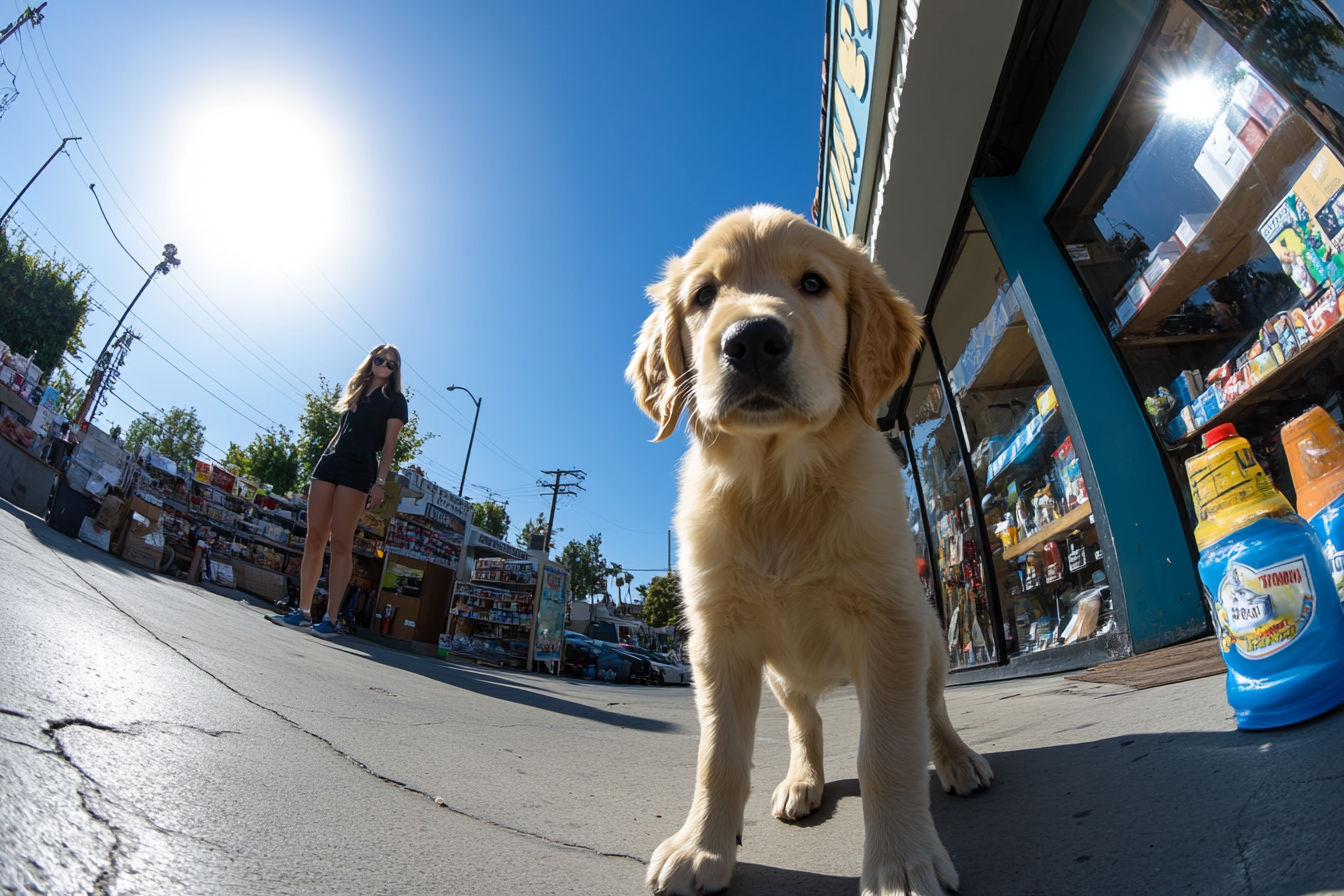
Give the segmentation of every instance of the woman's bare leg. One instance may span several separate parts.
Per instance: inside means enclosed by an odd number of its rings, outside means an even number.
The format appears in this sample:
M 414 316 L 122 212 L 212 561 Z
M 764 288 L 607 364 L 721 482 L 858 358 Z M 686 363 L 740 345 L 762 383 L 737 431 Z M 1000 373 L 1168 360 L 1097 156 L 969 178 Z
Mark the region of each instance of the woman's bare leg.
M 351 577 L 352 567 L 353 541 L 359 518 L 367 507 L 368 494 L 346 486 L 336 486 L 330 526 L 331 560 L 328 578 L 329 596 L 325 617 L 334 624 Z
M 311 616 L 311 607 L 316 587 L 321 574 L 326 546 L 331 533 L 333 508 L 337 485 L 324 481 L 312 480 L 310 484 L 307 511 L 307 533 L 301 567 L 300 610 L 306 616 Z

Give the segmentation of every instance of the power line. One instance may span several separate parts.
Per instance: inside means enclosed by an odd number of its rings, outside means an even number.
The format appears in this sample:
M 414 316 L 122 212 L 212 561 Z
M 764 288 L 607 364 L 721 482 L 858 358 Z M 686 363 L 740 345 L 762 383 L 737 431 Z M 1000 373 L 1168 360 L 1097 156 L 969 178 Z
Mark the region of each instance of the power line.
M 288 384 L 292 386 L 297 382 L 300 395 L 316 391 L 279 359 L 277 355 L 268 351 L 248 333 L 234 322 L 231 318 L 204 290 L 189 273 L 184 271 L 183 275 L 221 316 L 222 321 L 234 327 L 260 350 L 267 353 L 268 357 L 262 358 L 245 345 L 238 338 L 231 330 L 223 327 L 223 332 L 227 333 L 240 347 L 247 351 L 259 360 L 278 367 L 294 379 Z M 154 236 L 162 242 L 152 225 L 122 183 L 94 134 L 84 118 L 73 95 L 65 81 L 46 37 L 44 29 L 39 29 L 43 39 L 44 46 L 73 109 L 81 122 L 84 126 L 113 180 L 131 205 Z M 152 250 L 153 246 L 126 213 L 115 195 L 109 193 L 109 197 L 126 222 L 145 245 Z M 204 311 L 210 314 L 191 293 L 184 287 L 178 286 L 183 290 L 183 294 Z M 98 174 L 98 168 L 85 153 L 80 152 L 80 156 L 94 173 Z M 53 92 L 53 97 L 57 102 L 63 116 L 68 120 L 63 107 L 59 103 L 59 99 L 48 76 L 48 85 Z M 70 156 L 72 167 L 83 179 L 87 180 L 74 161 Z M 48 117 L 52 121 L 53 127 L 57 126 L 48 109 Z M 40 88 L 34 80 L 34 85 L 41 97 L 42 93 Z M 29 69 L 30 76 L 32 72 L 30 64 Z M 41 66 L 40 55 L 38 61 Z M 45 78 L 45 66 L 43 72 Z M 43 102 L 45 109 L 45 98 Z M 37 49 L 35 45 L 35 54 Z
M 142 344 L 171 367 L 184 377 L 194 383 L 209 395 L 241 417 L 260 429 L 264 430 L 268 428 L 260 424 L 208 390 L 196 380 L 159 352 L 149 343 L 141 339 Z M 138 315 L 131 311 L 130 316 L 171 347 L 189 363 L 197 369 L 205 376 L 212 380 L 222 388 L 236 395 L 228 386 L 206 371 L 183 353 L 172 341 L 165 338 L 155 330 Z M 126 303 L 118 297 L 91 273 L 81 261 L 80 265 L 93 281 L 103 288 L 111 297 L 124 307 Z M 271 421 L 272 425 L 279 426 L 278 422 L 248 402 L 242 402 L 255 413 Z M 34 246 L 45 255 L 55 261 L 50 254 L 44 250 L 33 240 Z M 24 236 L 30 240 L 33 238 L 21 228 L 15 225 Z M 73 254 L 57 239 L 57 243 L 73 258 Z M 110 316 L 115 317 L 103 307 L 97 306 L 102 311 Z M 0 183 L 4 183 L 8 188 L 9 184 L 0 177 Z M 25 209 L 31 212 L 26 203 L 22 203 Z M 50 234 L 50 228 L 46 228 Z M 53 239 L 57 238 L 53 234 Z

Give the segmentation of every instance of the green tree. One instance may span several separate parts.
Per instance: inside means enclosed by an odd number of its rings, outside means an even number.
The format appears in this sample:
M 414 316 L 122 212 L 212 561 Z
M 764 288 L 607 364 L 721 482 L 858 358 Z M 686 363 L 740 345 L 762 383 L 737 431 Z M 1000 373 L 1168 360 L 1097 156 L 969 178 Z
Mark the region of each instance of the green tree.
M 231 442 L 224 462 L 237 464 L 241 473 L 251 480 L 271 486 L 276 493 L 287 494 L 294 490 L 299 483 L 300 467 L 299 447 L 294 443 L 291 433 L 283 426 L 260 433 L 244 449 Z
M 637 589 L 643 597 L 643 620 L 654 629 L 677 624 L 683 616 L 682 596 L 679 575 L 674 573 L 670 576 L 655 576 L 647 586 L 641 586 Z
M 596 533 L 583 542 L 572 540 L 566 545 L 560 555 L 559 560 L 570 571 L 570 584 L 571 592 L 576 598 L 587 600 L 593 595 L 605 593 L 605 580 L 606 564 L 601 552 L 601 533 Z
M 300 414 L 295 442 L 299 454 L 300 470 L 304 480 L 309 476 L 339 428 L 340 414 L 333 408 L 343 393 L 343 384 L 330 382 L 326 377 L 319 374 L 318 391 L 305 395 L 304 407 Z M 400 434 L 392 462 L 392 469 L 399 469 L 418 457 L 426 443 L 437 436 L 431 432 L 420 434 L 418 412 L 412 410 Z M 408 389 L 404 392 L 409 403 L 414 393 Z
M 539 513 L 535 520 L 529 520 L 524 523 L 515 539 L 517 545 L 526 549 L 530 547 L 530 539 L 533 533 L 545 533 L 547 524 L 545 514 Z M 557 537 L 564 531 L 563 527 L 557 527 L 551 540 L 553 548 Z
M 199 418 L 195 407 L 187 409 L 172 407 L 160 418 L 146 416 L 132 420 L 126 431 L 126 445 L 133 447 L 144 444 L 152 450 L 173 460 L 179 468 L 179 472 L 189 474 L 194 460 L 200 456 L 203 448 L 205 429 Z
M 485 501 L 473 503 L 473 526 L 501 539 L 507 537 L 510 521 L 507 511 L 507 502 L 502 503 L 490 499 Z
M 309 476 L 337 431 L 340 417 L 333 407 L 341 395 L 342 385 L 330 383 L 325 376 L 318 374 L 319 384 L 317 392 L 305 394 L 304 406 L 299 418 L 296 439 L 300 461 L 304 475 Z
M 234 442 L 230 441 L 223 462 L 226 467 L 231 465 L 237 467 L 239 472 L 243 472 L 248 460 L 245 449 Z
M 0 226 L 0 333 L 14 352 L 25 355 L 32 353 L 36 365 L 49 374 L 60 367 L 66 352 L 75 353 L 84 346 L 81 337 L 90 303 L 88 291 L 78 289 L 84 274 L 83 269 L 71 271 L 65 262 L 51 262 L 27 250 L 26 239 L 11 245 L 8 230 Z

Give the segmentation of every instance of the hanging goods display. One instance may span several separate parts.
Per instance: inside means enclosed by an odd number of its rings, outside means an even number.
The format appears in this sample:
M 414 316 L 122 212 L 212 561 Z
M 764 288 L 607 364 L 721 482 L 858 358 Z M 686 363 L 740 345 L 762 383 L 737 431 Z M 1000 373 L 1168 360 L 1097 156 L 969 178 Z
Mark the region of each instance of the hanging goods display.
M 1281 437 L 1296 493 L 1298 513 L 1310 523 L 1320 540 L 1338 593 L 1344 601 L 1344 433 L 1325 410 L 1318 406 L 1283 425 Z
M 1214 613 L 1221 651 L 1228 668 L 1227 695 L 1241 729 L 1279 727 L 1312 718 L 1344 702 L 1344 618 L 1320 543 L 1310 525 L 1297 514 L 1257 462 L 1247 441 L 1237 435 L 1233 424 L 1223 424 L 1205 433 L 1205 451 L 1185 462 L 1198 523 L 1194 534 L 1200 553 L 1198 571 Z

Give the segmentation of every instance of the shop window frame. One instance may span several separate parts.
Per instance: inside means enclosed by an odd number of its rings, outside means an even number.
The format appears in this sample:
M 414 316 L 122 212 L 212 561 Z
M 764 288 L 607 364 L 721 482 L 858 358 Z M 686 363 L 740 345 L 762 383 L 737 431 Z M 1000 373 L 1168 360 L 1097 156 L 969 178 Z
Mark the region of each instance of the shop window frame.
M 1050 223 L 1065 202 L 1072 188 L 1090 163 L 1124 99 L 1145 54 L 1160 33 L 1165 18 L 1175 0 L 1162 0 L 1155 7 L 1127 64 L 1092 133 L 1056 197 L 1042 218 L 1043 226 L 1062 257 L 1068 259 L 1067 247 Z M 1233 48 L 1255 70 L 1256 74 L 1282 96 L 1290 108 L 1303 118 L 1318 138 L 1344 158 L 1344 134 L 1337 134 L 1323 123 L 1303 102 L 1298 90 L 1271 73 L 1237 36 L 1228 30 L 1216 15 L 1199 0 L 1182 0 L 1220 38 Z M 1085 303 L 1102 331 L 1106 333 L 1106 340 L 1138 407 L 1142 408 L 1145 395 L 1123 354 L 1116 334 L 1112 334 L 1077 267 L 1066 260 L 1066 265 Z M 1178 506 L 1185 506 L 1188 499 L 1187 487 L 1180 477 L 1169 445 L 1165 442 L 1148 415 L 1144 414 L 1148 432 L 1164 462 L 1161 467 Z M 1192 564 L 1198 564 L 1199 552 L 1190 525 L 1183 528 Z

